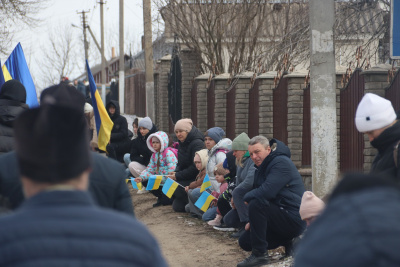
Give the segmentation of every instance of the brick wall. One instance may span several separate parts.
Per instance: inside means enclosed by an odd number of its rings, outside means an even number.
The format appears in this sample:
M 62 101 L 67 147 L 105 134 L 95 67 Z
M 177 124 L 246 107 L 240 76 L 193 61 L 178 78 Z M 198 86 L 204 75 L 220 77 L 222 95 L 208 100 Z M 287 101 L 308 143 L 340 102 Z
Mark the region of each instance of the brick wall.
M 249 100 L 249 91 L 252 87 L 250 80 L 254 73 L 246 72 L 239 75 L 233 79 L 238 79 L 237 82 L 236 87 L 235 110 L 227 110 L 228 116 L 230 112 L 235 112 L 235 137 L 239 135 L 240 133 L 244 132 L 248 133 L 248 122 Z
M 259 88 L 259 134 L 264 136 L 270 139 L 273 138 L 273 89 L 275 88 L 274 81 L 274 77 L 276 76 L 276 72 L 268 72 L 257 77 L 257 79 L 260 79 Z
M 160 131 L 161 130 L 167 132 L 169 131 L 168 110 L 168 76 L 170 71 L 171 61 L 171 56 L 167 56 L 161 58 L 160 62 L 157 85 L 158 84 L 156 93 L 158 97 L 156 103 L 157 106 L 156 111 L 157 111 L 156 116 L 156 125 Z
M 228 82 L 229 74 L 222 74 L 218 76 L 217 75 L 214 79 L 215 83 L 215 109 L 214 114 L 215 126 L 219 127 L 225 130 L 226 132 L 226 111 L 227 113 L 226 106 L 226 91 L 228 87 Z
M 196 78 L 197 82 L 197 115 L 196 113 L 197 119 L 197 123 L 196 127 L 202 132 L 204 132 L 208 129 L 207 126 L 207 90 L 209 85 L 208 81 L 210 73 L 206 74 L 204 74 Z

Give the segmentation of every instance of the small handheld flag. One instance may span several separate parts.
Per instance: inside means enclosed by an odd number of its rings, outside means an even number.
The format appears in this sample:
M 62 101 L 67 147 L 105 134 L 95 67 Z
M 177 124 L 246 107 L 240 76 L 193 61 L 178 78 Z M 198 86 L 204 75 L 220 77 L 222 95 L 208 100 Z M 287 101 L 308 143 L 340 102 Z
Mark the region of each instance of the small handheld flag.
M 163 187 L 162 192 L 169 198 L 171 198 L 175 191 L 179 185 L 179 184 L 170 178 L 168 178 L 165 183 Z
M 195 203 L 196 208 L 197 207 L 204 212 L 206 212 L 209 207 L 212 200 L 216 198 L 212 196 L 212 195 L 207 192 L 203 192 L 199 198 Z
M 147 185 L 146 190 L 157 190 L 159 187 L 163 176 L 159 175 L 152 175 L 151 177 L 150 175 Z
M 142 183 L 140 182 L 138 183 L 134 181 L 134 178 L 128 178 L 130 179 L 126 179 L 126 183 L 130 182 L 128 181 L 131 180 L 132 187 L 135 189 L 140 190 L 142 189 Z
M 206 174 L 204 178 L 203 182 L 201 186 L 200 192 L 202 192 L 211 187 L 212 186 L 208 174 Z

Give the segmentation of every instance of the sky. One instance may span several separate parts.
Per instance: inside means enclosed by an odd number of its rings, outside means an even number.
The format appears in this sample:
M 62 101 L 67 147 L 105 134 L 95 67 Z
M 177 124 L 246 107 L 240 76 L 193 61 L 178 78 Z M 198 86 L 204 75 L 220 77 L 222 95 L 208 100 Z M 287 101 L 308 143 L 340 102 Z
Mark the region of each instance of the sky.
M 38 27 L 32 29 L 28 27 L 20 32 L 16 33 L 13 39 L 12 47 L 16 46 L 18 42 L 21 42 L 30 70 L 35 82 L 40 79 L 39 62 L 43 55 L 49 47 L 48 38 L 48 32 L 59 25 L 62 26 L 69 26 L 73 24 L 81 28 L 72 28 L 74 38 L 77 38 L 77 48 L 84 58 L 83 34 L 82 30 L 81 15 L 76 13 L 83 10 L 90 11 L 87 15 L 87 22 L 100 45 L 100 4 L 95 0 L 48 0 L 45 4 L 46 6 L 37 14 L 33 16 L 41 20 Z M 127 48 L 131 47 L 133 53 L 140 51 L 140 41 L 143 34 L 143 19 L 142 0 L 124 0 L 125 53 L 128 54 Z M 111 46 L 115 46 L 117 54 L 119 54 L 119 0 L 108 0 L 104 6 L 105 43 L 106 49 L 105 53 L 108 60 L 111 55 Z M 92 58 L 88 61 L 91 66 L 100 63 L 100 54 L 97 49 L 91 52 Z M 71 78 L 79 76 L 83 70 L 84 62 L 81 63 L 82 68 L 78 67 L 74 72 Z M 86 33 L 91 46 L 96 47 L 90 36 L 89 32 Z M 8 56 L 2 55 L 0 60 L 4 63 Z

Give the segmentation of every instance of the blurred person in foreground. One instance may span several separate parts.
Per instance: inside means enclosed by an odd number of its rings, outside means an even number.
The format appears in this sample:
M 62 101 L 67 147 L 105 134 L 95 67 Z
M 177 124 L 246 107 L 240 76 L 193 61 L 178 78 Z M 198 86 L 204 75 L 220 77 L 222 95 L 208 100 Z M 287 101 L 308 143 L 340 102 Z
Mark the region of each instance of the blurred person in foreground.
M 383 267 L 400 266 L 400 255 L 398 251 L 400 244 L 400 212 L 400 190 L 398 185 L 387 177 L 382 176 L 359 174 L 347 174 L 339 183 L 333 191 L 323 212 L 307 230 L 296 251 L 295 262 L 295 267 L 334 267 L 341 266 L 364 267 Z
M 96 203 L 100 206 L 124 212 L 133 216 L 133 207 L 131 198 L 124 177 L 125 176 L 123 167 L 116 161 L 102 156 L 98 153 L 92 152 L 91 156 L 93 160 L 93 166 L 89 181 L 89 191 Z M 3 208 L 10 209 L 15 209 L 24 201 L 24 197 L 20 180 L 19 168 L 15 151 L 13 151 L 0 156 L 0 194 L 5 198 Z M 59 105 L 72 107 L 80 111 L 84 111 L 85 99 L 74 87 L 63 84 L 59 84 L 45 89 L 40 96 L 41 104 L 44 103 L 46 98 L 55 104 Z
M 303 195 L 301 203 L 299 212 L 302 220 L 306 222 L 308 228 L 311 224 L 321 213 L 325 207 L 325 203 L 312 192 L 310 191 L 306 191 Z
M 26 201 L 14 213 L 0 217 L 0 266 L 141 266 L 167 266 L 161 254 L 158 245 L 145 226 L 130 216 L 120 213 L 96 207 L 88 192 L 89 176 L 92 166 L 91 154 L 88 145 L 87 126 L 82 109 L 77 109 L 70 106 L 57 105 L 53 96 L 47 95 L 39 108 L 31 109 L 22 113 L 15 122 L 16 155 L 20 170 L 20 176 Z

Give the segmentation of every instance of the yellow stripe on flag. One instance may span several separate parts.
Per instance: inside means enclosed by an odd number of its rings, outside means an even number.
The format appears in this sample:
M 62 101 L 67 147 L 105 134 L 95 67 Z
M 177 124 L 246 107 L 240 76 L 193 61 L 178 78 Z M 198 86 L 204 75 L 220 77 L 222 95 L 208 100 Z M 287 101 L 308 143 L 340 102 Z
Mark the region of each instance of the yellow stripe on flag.
M 205 202 L 201 208 L 202 211 L 205 212 L 206 212 L 209 207 L 211 202 L 214 198 L 211 194 L 210 196 L 208 196 Z
M 98 137 L 98 146 L 100 150 L 106 151 L 106 147 L 110 140 L 111 132 L 112 129 L 114 124 L 113 123 L 109 116 L 101 99 L 101 97 L 98 91 L 99 90 L 96 90 L 95 95 L 96 100 L 100 117 L 101 121 L 101 124 Z
M 156 179 L 154 184 L 154 188 L 157 189 L 158 189 L 161 183 L 163 176 L 156 176 Z
M 173 194 L 177 188 L 178 187 L 178 183 L 174 182 L 170 187 L 166 195 L 168 198 L 171 198 Z
M 9 79 L 10 81 L 12 78 L 6 66 L 7 65 L 3 65 L 2 67 L 3 75 L 6 83 Z

